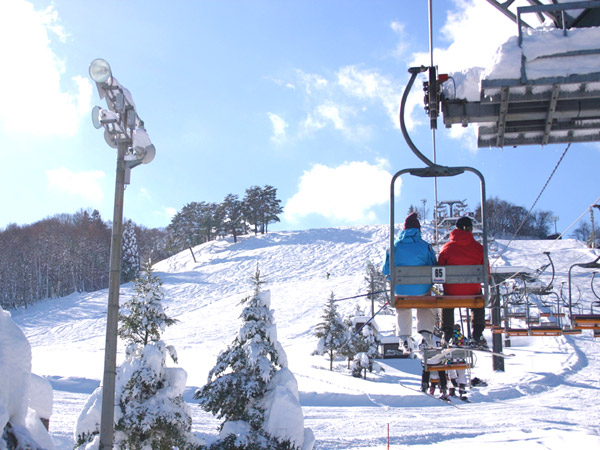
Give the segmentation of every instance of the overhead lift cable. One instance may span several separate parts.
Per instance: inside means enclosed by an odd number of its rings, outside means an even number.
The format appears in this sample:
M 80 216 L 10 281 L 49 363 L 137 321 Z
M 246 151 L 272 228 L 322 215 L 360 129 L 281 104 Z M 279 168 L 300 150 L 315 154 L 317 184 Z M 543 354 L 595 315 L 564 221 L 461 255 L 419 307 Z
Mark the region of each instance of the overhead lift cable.
M 562 161 L 570 147 L 572 143 L 569 143 L 566 147 L 558 161 L 532 205 L 525 216 L 523 218 L 521 222 L 505 247 L 505 252 L 508 247 L 513 241 L 527 220 L 548 185 Z M 492 264 L 502 256 L 503 252 L 497 255 Z

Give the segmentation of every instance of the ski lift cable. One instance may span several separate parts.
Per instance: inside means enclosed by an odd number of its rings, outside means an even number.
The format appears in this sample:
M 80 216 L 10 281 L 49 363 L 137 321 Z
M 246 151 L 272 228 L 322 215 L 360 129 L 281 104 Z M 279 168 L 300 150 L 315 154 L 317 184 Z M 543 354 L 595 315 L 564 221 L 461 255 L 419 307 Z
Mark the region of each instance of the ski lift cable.
M 558 161 L 532 205 L 523 219 L 517 229 L 513 234 L 506 246 L 504 251 L 505 251 L 515 238 L 524 224 L 539 200 L 555 173 L 562 161 L 570 147 L 572 143 L 569 143 L 566 147 Z M 497 261 L 501 257 L 504 252 L 497 255 L 491 265 Z
M 600 197 L 599 197 L 587 208 L 562 232 L 553 242 L 553 243 L 560 239 L 572 228 L 580 221 L 582 217 L 588 213 L 593 206 L 593 205 L 598 203 L 599 201 L 600 203 Z
M 587 214 L 592 206 L 590 206 L 582 212 L 561 234 L 551 241 L 550 245 L 544 250 L 546 252 L 551 250 L 555 243 L 559 240 L 572 228 L 580 221 L 583 216 Z M 524 271 L 520 270 L 511 276 L 506 278 L 505 282 L 514 278 L 518 275 Z M 600 196 L 591 204 L 597 204 L 600 200 Z M 508 250 L 508 244 L 507 244 L 504 251 Z M 511 240 L 509 243 L 513 241 Z M 499 257 L 502 255 L 498 256 Z
M 336 302 L 348 300 L 357 298 L 364 297 L 372 295 L 375 295 L 389 292 L 386 290 L 380 290 L 382 291 L 370 292 L 369 292 L 365 294 L 361 294 L 349 297 L 347 297 L 339 299 L 335 299 L 334 302 Z
M 556 242 L 566 235 L 565 234 L 579 222 L 583 216 L 587 214 L 592 206 L 592 205 L 597 204 L 600 200 L 599 196 L 595 201 L 578 216 L 563 232 L 553 240 L 552 240 L 550 244 L 543 252 L 549 252 L 553 247 Z M 503 281 L 507 281 L 512 279 L 523 272 L 523 270 L 519 270 L 519 271 L 510 276 Z M 508 243 L 507 245 L 504 251 L 506 251 L 508 247 Z

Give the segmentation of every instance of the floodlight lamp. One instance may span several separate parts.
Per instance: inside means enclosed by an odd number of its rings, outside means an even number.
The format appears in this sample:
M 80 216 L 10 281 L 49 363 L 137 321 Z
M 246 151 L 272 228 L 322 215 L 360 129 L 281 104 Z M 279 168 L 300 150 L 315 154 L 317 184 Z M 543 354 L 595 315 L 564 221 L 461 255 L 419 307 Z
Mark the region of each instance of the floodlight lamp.
M 105 129 L 104 136 L 106 143 L 111 147 L 116 149 L 118 147 L 117 143 L 116 136 L 113 134 L 107 129 Z
M 110 79 L 112 74 L 110 66 L 106 60 L 99 58 L 94 60 L 90 64 L 89 69 L 89 73 L 92 80 L 99 84 L 105 83 Z
M 135 156 L 141 163 L 146 164 L 150 163 L 154 159 L 156 152 L 154 145 L 151 142 L 145 129 L 141 127 L 137 127 L 133 132 L 132 139 L 132 143 L 133 151 Z
M 98 106 L 94 106 L 92 110 L 92 120 L 93 126 L 97 129 L 98 129 L 102 127 L 101 118 L 101 116 L 100 118 L 102 108 Z

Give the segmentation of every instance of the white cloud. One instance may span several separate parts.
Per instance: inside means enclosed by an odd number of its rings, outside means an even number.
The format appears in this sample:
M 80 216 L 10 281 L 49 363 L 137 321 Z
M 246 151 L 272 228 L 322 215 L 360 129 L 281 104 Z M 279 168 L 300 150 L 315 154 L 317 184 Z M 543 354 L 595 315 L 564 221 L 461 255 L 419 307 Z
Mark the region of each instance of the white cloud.
M 399 128 L 398 115 L 400 102 L 402 94 L 402 86 L 392 79 L 384 76 L 375 71 L 365 70 L 360 70 L 355 66 L 347 66 L 340 69 L 337 74 L 337 84 L 344 89 L 346 93 L 363 100 L 366 99 L 378 102 L 382 105 L 395 126 Z
M 277 115 L 269 112 L 267 114 L 272 124 L 273 128 L 273 135 L 271 138 L 271 140 L 277 143 L 281 143 L 285 139 L 286 135 L 286 129 L 288 125 L 284 119 Z
M 405 29 L 405 25 L 403 23 L 396 21 L 391 21 L 390 28 L 398 35 L 399 39 L 395 49 L 392 53 L 393 56 L 397 58 L 404 57 L 409 46 L 409 41 L 406 35 Z
M 4 87 L 0 92 L 0 122 L 7 131 L 45 136 L 52 135 L 64 135 L 69 136 L 75 134 L 82 115 L 88 114 L 92 90 L 91 82 L 82 77 L 74 77 L 70 84 L 70 90 L 66 91 L 61 86 L 65 65 L 51 49 L 51 36 L 63 42 L 69 37 L 64 29 L 58 22 L 58 15 L 52 6 L 42 11 L 35 10 L 32 4 L 24 0 L 1 0 L 0 5 L 0 43 L 0 58 L 3 62 L 3 68 L 0 72 L 0 85 Z
M 99 181 L 105 177 L 104 171 L 74 172 L 62 167 L 58 169 L 47 170 L 46 174 L 48 181 L 48 188 L 67 193 L 74 196 L 78 196 L 92 202 L 98 202 L 102 200 L 104 196 Z
M 395 127 L 399 127 L 398 115 L 402 89 L 400 83 L 373 70 L 362 70 L 353 65 L 340 68 L 330 82 L 321 76 L 308 74 L 298 71 L 300 83 L 304 85 L 308 104 L 312 104 L 312 108 L 300 124 L 300 134 L 309 135 L 315 131 L 330 127 L 344 134 L 346 138 L 352 139 L 363 138 L 370 135 L 369 121 L 366 117 L 374 110 L 382 107 Z M 360 122 L 365 117 L 364 123 Z
M 330 167 L 320 164 L 316 164 L 300 178 L 298 192 L 287 201 L 284 211 L 284 216 L 287 221 L 295 223 L 302 217 L 312 214 L 317 214 L 333 220 L 351 223 L 362 223 L 376 220 L 375 214 L 371 208 L 378 205 L 387 204 L 389 200 L 389 186 L 392 175 L 387 170 L 389 163 L 384 159 L 379 159 L 375 165 L 362 161 L 346 162 L 336 167 Z
M 330 123 L 336 130 L 348 132 L 343 116 L 348 115 L 349 109 L 339 105 L 337 105 L 330 101 L 317 106 L 312 112 L 308 113 L 307 117 L 301 125 L 303 133 L 307 134 L 326 127 Z
M 319 75 L 306 73 L 300 70 L 296 71 L 299 83 L 303 85 L 305 91 L 308 95 L 312 95 L 317 91 L 322 90 L 328 87 L 329 81 L 325 78 Z
M 517 25 L 486 2 L 471 0 L 453 0 L 457 8 L 453 11 L 448 13 L 446 21 L 441 28 L 441 35 L 448 44 L 445 48 L 440 42 L 434 42 L 434 63 L 443 73 L 457 72 L 474 67 L 486 67 L 492 64 L 496 51 L 509 37 L 517 34 Z M 413 53 L 411 66 L 429 65 L 430 59 L 429 51 L 419 53 Z

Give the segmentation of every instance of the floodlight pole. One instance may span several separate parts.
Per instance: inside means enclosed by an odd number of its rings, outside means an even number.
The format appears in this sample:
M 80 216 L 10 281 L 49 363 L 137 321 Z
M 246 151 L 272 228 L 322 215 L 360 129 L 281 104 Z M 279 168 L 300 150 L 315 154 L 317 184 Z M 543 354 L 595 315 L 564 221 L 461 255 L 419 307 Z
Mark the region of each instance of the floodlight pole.
M 107 449 L 112 449 L 114 434 L 114 418 L 115 396 L 116 362 L 118 330 L 119 298 L 121 262 L 123 214 L 126 166 L 124 157 L 129 145 L 128 141 L 124 140 L 118 142 L 118 146 L 113 221 L 110 256 L 109 289 L 107 316 L 105 354 L 102 400 L 100 440 L 100 450 Z
M 117 149 L 117 158 L 114 209 L 111 242 L 109 280 L 104 369 L 102 388 L 102 399 L 100 433 L 100 450 L 109 450 L 113 449 L 114 433 L 114 417 L 116 382 L 116 366 L 119 312 L 119 298 L 121 262 L 124 195 L 125 186 L 130 180 L 130 170 L 141 164 L 147 164 L 153 160 L 156 151 L 147 134 L 142 120 L 138 116 L 130 94 L 114 79 L 108 62 L 99 58 L 92 61 L 89 70 L 90 76 L 96 84 L 101 98 L 105 98 L 111 113 L 97 106 L 92 109 L 92 122 L 95 128 L 105 128 L 104 137 L 109 146 Z

